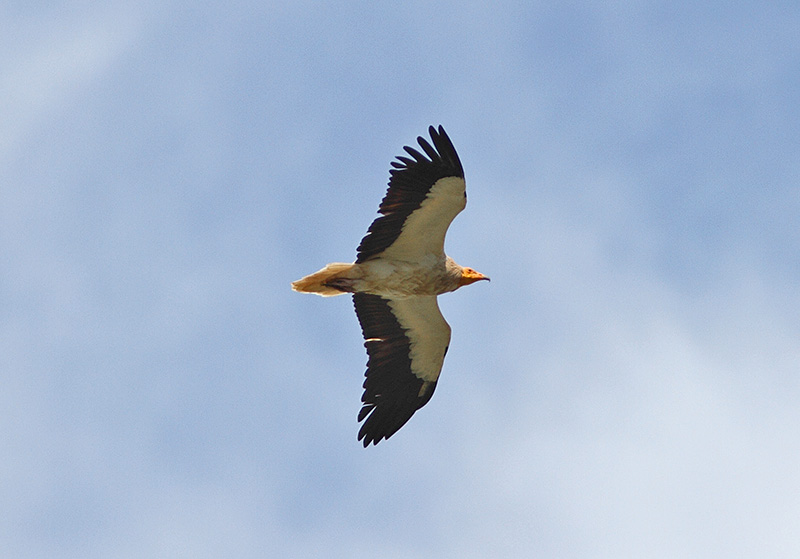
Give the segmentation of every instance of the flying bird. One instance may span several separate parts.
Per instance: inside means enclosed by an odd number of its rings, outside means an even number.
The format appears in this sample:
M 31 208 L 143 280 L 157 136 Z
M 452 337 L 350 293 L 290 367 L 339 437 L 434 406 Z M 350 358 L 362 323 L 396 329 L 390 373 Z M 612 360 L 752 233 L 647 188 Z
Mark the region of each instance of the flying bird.
M 356 313 L 361 326 L 368 356 L 359 422 L 363 421 L 358 437 L 365 447 L 389 438 L 407 422 L 416 411 L 427 403 L 433 395 L 450 341 L 451 329 L 440 312 L 436 296 L 475 282 L 490 279 L 471 268 L 461 266 L 443 252 L 445 235 L 451 221 L 466 207 L 466 194 L 463 168 L 452 142 L 441 125 L 436 130 L 432 125 L 429 129 L 432 144 L 422 137 L 416 138 L 424 154 L 408 146 L 404 147 L 406 154 L 392 160 L 388 190 L 378 209 L 380 216 L 374 220 L 357 249 L 357 257 L 354 263 L 330 263 L 317 272 L 292 283 L 292 290 L 326 296 L 352 293 Z

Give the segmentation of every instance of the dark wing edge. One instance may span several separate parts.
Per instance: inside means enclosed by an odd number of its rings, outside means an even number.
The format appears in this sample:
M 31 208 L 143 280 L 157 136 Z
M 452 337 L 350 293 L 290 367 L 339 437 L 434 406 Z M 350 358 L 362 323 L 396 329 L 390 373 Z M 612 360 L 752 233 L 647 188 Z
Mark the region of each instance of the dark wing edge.
M 389 305 L 389 300 L 373 294 L 355 293 L 353 299 L 355 308 L 362 330 L 368 355 L 368 360 L 363 387 L 362 406 L 358 416 L 358 422 L 364 421 L 358 435 L 358 440 L 363 442 L 364 447 L 390 437 L 402 427 L 418 409 L 424 406 L 432 396 L 437 383 L 420 379 L 411 371 L 410 342 Z
M 363 262 L 380 253 L 390 246 L 400 234 L 404 223 L 408 216 L 422 204 L 431 188 L 439 180 L 446 177 L 464 177 L 463 167 L 455 149 L 443 126 L 439 125 L 438 130 L 431 125 L 428 130 L 433 146 L 421 136 L 416 138 L 425 155 L 406 145 L 404 149 L 410 157 L 399 156 L 391 164 L 389 187 L 377 211 L 383 215 L 374 220 L 357 249 L 357 263 Z

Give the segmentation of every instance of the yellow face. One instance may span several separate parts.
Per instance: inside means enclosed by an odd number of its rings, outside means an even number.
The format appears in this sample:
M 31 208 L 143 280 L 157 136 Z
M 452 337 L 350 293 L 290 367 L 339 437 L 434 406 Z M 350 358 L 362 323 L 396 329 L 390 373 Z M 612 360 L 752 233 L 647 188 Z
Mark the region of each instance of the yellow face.
M 466 267 L 462 267 L 462 273 L 461 278 L 459 284 L 461 286 L 470 284 L 480 280 L 488 280 L 489 282 L 490 278 L 482 274 L 471 268 Z

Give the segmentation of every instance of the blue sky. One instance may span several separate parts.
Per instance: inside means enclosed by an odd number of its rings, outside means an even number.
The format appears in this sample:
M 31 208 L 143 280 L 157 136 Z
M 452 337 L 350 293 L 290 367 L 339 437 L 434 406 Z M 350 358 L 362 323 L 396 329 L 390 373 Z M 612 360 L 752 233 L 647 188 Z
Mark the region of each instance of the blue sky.
M 170 1 L 54 4 L 15 3 L 2 9 L 0 144 L 0 368 L 0 554 L 10 557 L 560 557 L 798 557 L 800 508 L 800 364 L 800 156 L 800 10 L 794 2 L 623 2 L 197 3 L 190 8 Z M 455 143 L 465 168 L 470 203 L 449 231 L 447 253 L 493 278 L 439 300 L 454 334 L 437 394 L 394 438 L 366 450 L 355 440 L 365 354 L 349 297 L 326 300 L 290 292 L 289 283 L 331 261 L 350 261 L 384 194 L 390 160 L 432 124 L 442 123 Z

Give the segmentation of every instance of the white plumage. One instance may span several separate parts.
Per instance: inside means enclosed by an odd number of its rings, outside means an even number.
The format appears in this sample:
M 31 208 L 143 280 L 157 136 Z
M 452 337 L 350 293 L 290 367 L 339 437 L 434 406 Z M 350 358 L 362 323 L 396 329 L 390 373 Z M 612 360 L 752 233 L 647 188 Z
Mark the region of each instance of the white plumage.
M 467 204 L 463 168 L 450 139 L 441 126 L 428 128 L 433 146 L 420 136 L 418 141 L 426 156 L 411 147 L 403 148 L 412 157 L 400 156 L 393 162 L 388 190 L 379 208 L 380 217 L 375 220 L 359 246 L 355 263 L 331 263 L 319 271 L 292 283 L 293 290 L 327 296 L 352 293 L 369 358 L 359 421 L 365 420 L 358 435 L 365 447 L 389 437 L 407 422 L 416 410 L 425 405 L 433 394 L 450 340 L 451 329 L 440 312 L 436 296 L 488 278 L 472 269 L 460 266 L 444 254 L 444 240 L 449 224 Z

